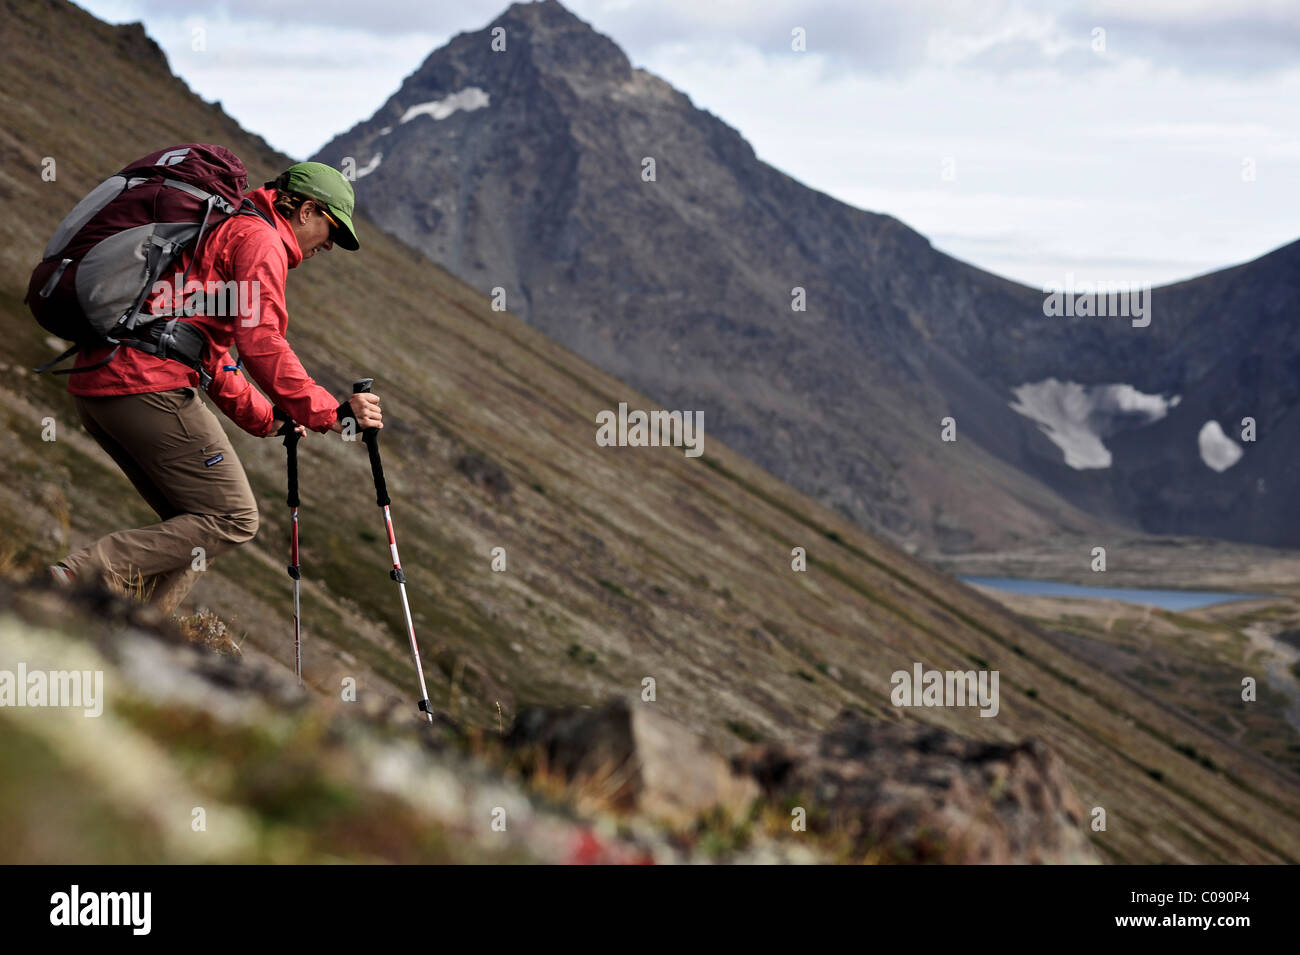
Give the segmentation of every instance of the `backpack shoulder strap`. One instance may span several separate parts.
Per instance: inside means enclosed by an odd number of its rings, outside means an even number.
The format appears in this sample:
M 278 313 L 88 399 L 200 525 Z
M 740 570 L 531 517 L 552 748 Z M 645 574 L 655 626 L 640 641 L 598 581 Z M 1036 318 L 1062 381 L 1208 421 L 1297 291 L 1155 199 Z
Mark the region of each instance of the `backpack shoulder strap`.
M 274 222 L 264 213 L 249 199 L 245 198 L 236 214 L 237 215 L 243 215 L 256 216 L 274 228 Z

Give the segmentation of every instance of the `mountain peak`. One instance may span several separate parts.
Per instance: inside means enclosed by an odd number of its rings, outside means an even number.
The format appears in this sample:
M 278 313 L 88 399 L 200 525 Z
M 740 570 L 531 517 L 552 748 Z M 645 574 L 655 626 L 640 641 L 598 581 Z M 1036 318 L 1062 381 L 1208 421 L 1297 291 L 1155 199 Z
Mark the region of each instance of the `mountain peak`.
M 344 155 L 364 155 L 358 177 L 368 175 L 385 154 L 393 156 L 399 143 L 409 143 L 406 125 L 413 119 L 426 114 L 438 120 L 492 106 L 492 113 L 506 112 L 520 120 L 546 113 L 557 124 L 561 113 L 596 100 L 612 88 L 623 89 L 637 77 L 646 85 L 648 73 L 635 71 L 620 46 L 554 0 L 513 4 L 480 30 L 461 33 L 431 53 L 371 118 L 336 137 L 315 154 L 337 163 Z M 668 85 L 659 80 L 656 94 L 663 97 Z M 438 126 L 440 136 L 458 123 Z
M 542 75 L 559 75 L 578 82 L 609 80 L 620 82 L 628 78 L 632 68 L 627 56 L 615 42 L 578 17 L 556 0 L 539 0 L 541 2 L 515 3 L 480 31 L 459 35 L 446 47 L 431 56 L 426 65 L 436 60 L 439 54 L 474 54 L 474 60 L 479 67 L 488 66 L 484 58 L 498 58 L 500 63 L 514 65 L 523 56 Z M 504 39 L 504 50 L 499 46 Z
M 593 29 L 557 0 L 521 0 L 512 4 L 503 11 L 493 23 L 509 20 L 526 22 L 531 26 L 547 29 L 560 29 L 571 28 L 576 25 L 585 29 Z

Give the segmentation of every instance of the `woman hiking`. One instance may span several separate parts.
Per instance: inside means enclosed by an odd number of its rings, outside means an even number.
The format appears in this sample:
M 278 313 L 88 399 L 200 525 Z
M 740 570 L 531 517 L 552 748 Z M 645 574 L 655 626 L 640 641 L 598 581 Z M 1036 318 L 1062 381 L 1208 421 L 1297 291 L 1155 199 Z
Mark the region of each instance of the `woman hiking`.
M 219 421 L 198 396 L 200 374 L 186 365 L 132 348 L 121 348 L 105 365 L 90 369 L 110 352 L 105 348 L 80 353 L 75 366 L 89 369 L 70 376 L 69 386 L 85 429 L 104 448 L 159 517 L 158 524 L 110 533 L 49 568 L 57 581 L 66 584 L 95 581 L 110 586 L 139 586 L 153 606 L 170 615 L 193 586 L 201 569 L 218 554 L 254 538 L 259 522 L 256 502 L 244 470 Z M 265 437 L 277 434 L 285 417 L 299 433 L 341 431 L 343 418 L 355 418 L 356 430 L 382 427 L 380 400 L 371 393 L 337 399 L 314 382 L 286 341 L 285 284 L 288 270 L 336 245 L 351 252 L 360 248 L 352 224 L 355 193 L 341 172 L 317 162 L 298 163 L 247 196 L 258 213 L 231 216 L 178 261 L 178 274 L 188 268 L 186 286 L 239 288 L 237 314 L 200 314 L 186 320 L 207 335 L 202 367 L 212 379 L 206 391 L 221 411 L 251 435 Z M 171 311 L 170 296 L 159 286 L 150 297 L 149 310 L 155 314 Z M 238 364 L 228 354 L 232 346 L 238 350 Z

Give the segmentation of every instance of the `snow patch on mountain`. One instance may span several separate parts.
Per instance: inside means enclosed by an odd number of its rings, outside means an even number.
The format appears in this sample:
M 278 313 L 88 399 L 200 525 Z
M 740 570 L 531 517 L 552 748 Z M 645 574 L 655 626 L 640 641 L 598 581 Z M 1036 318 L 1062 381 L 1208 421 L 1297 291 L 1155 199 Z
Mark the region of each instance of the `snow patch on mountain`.
M 1131 385 L 1124 383 L 1088 385 L 1051 378 L 1042 381 L 1025 383 L 1012 390 L 1017 400 L 1010 405 L 1012 409 L 1038 423 L 1045 435 L 1063 451 L 1066 465 L 1077 470 L 1107 468 L 1112 464 L 1112 456 L 1103 439 L 1121 431 L 1151 424 L 1165 417 L 1181 400 L 1181 396 L 1166 397 L 1158 394 L 1145 394 Z
M 1242 448 L 1226 435 L 1217 420 L 1209 420 L 1202 427 L 1198 435 L 1198 445 L 1202 461 L 1213 470 L 1221 473 L 1236 464 L 1244 454 Z
M 458 110 L 471 111 L 488 106 L 490 101 L 489 93 L 477 87 L 471 86 L 438 100 L 417 104 L 406 109 L 399 122 L 404 124 L 422 115 L 429 115 L 435 120 L 443 120 Z
M 360 179 L 376 170 L 382 161 L 383 153 L 379 152 L 362 168 L 358 169 L 355 174 L 355 178 Z

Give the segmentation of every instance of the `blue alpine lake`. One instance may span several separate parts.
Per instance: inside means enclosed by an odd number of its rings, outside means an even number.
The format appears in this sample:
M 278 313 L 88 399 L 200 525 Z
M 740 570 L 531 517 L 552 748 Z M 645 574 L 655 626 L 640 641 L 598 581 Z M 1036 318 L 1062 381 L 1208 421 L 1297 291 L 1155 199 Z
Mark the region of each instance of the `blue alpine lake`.
M 1057 597 L 1108 599 L 1153 606 L 1172 611 L 1195 609 L 1221 603 L 1253 599 L 1266 596 L 1261 594 L 1205 591 L 1145 589 L 1084 586 L 1058 582 L 1018 578 L 971 576 L 960 576 L 962 582 L 1018 594 Z

